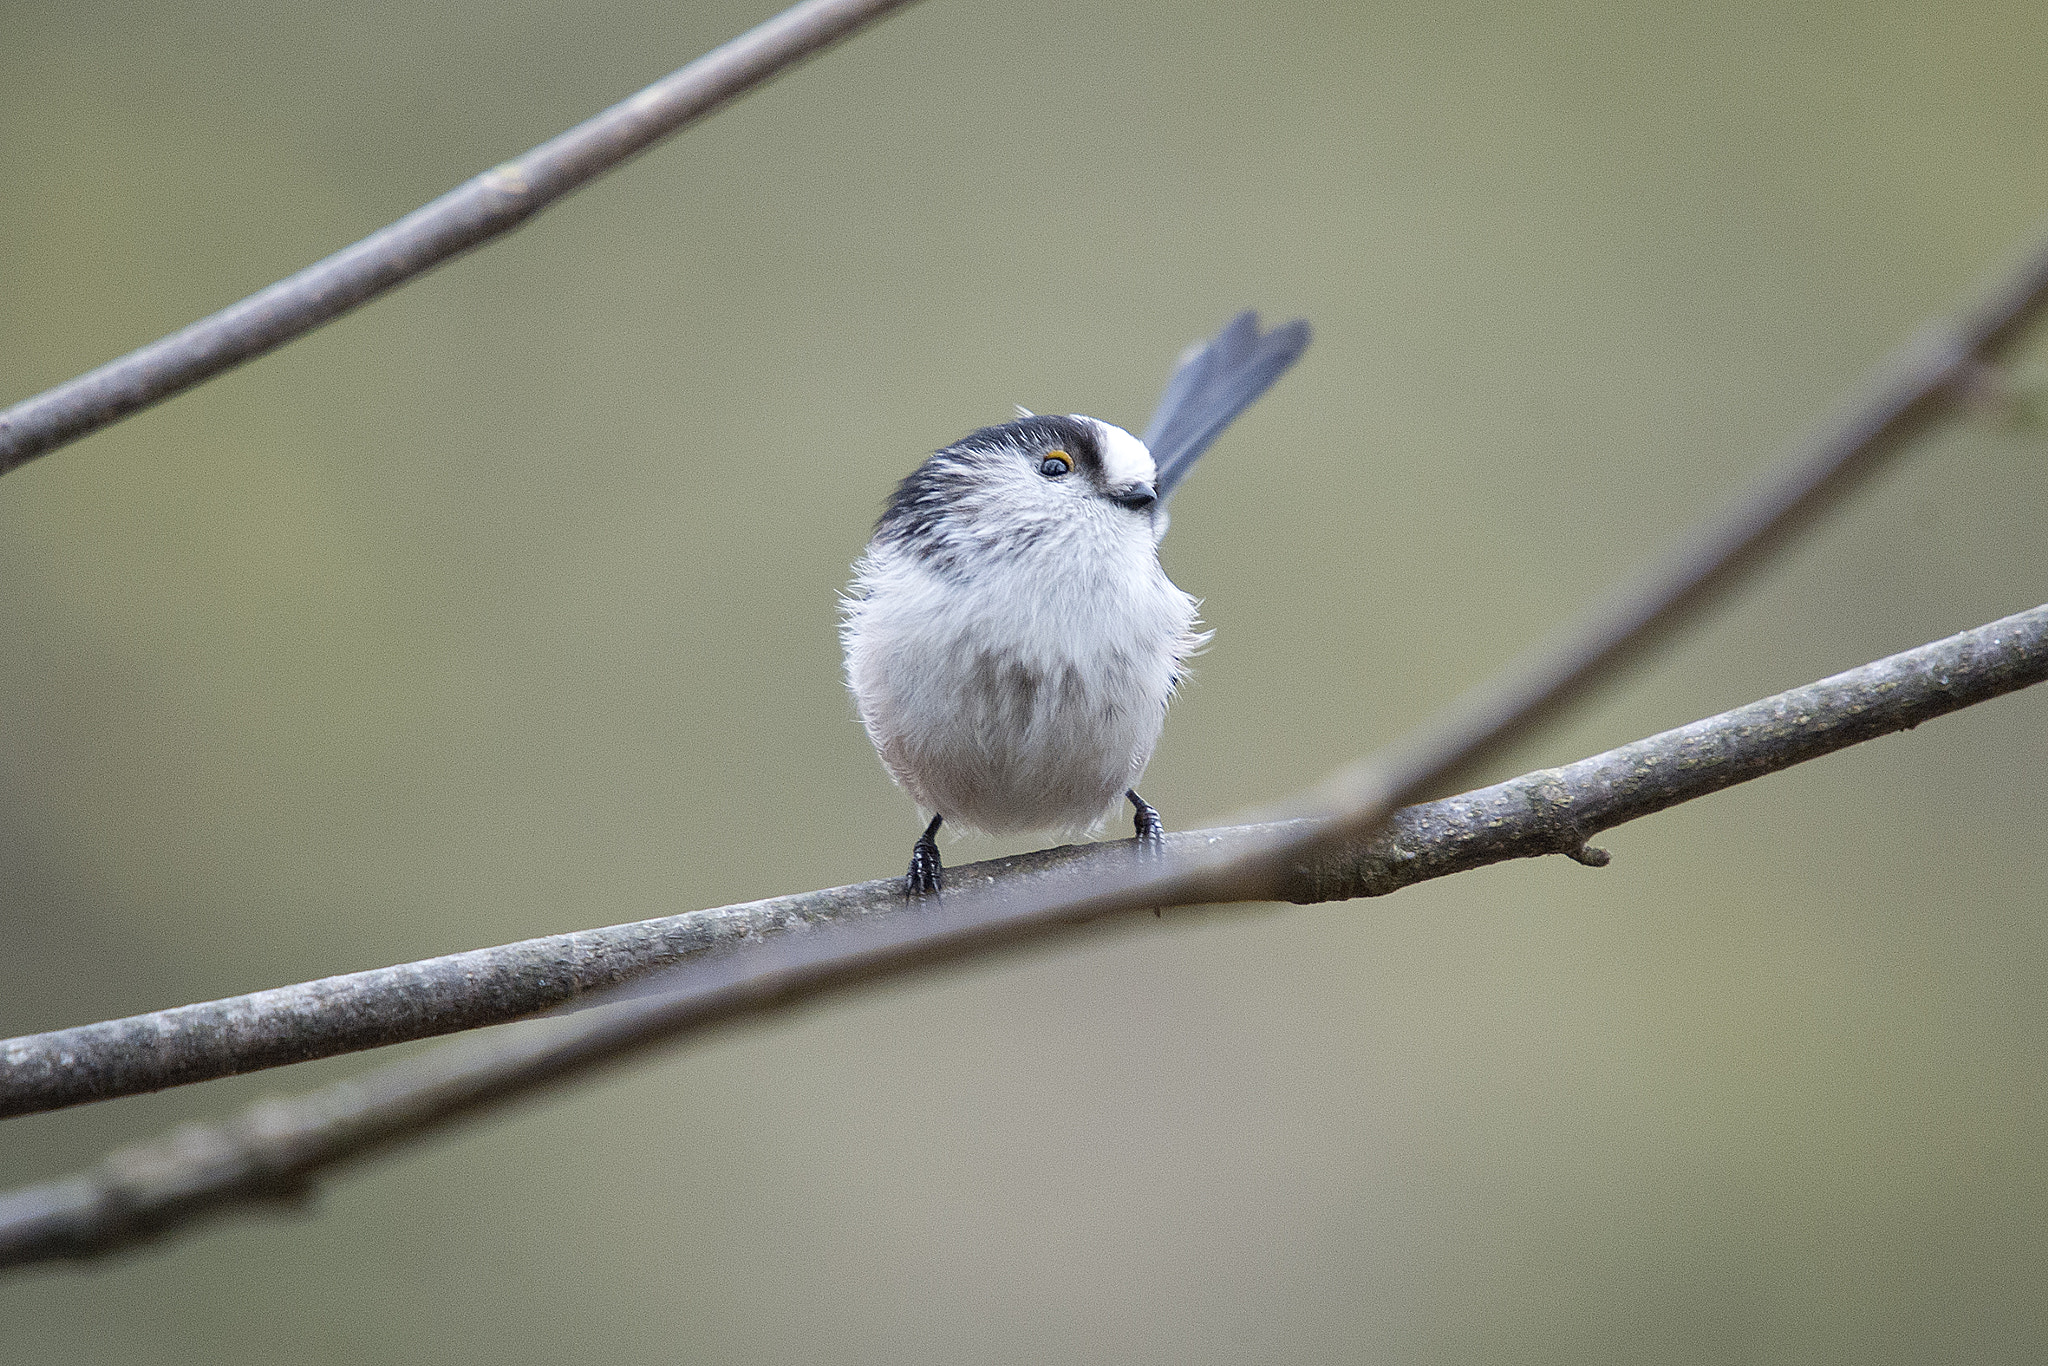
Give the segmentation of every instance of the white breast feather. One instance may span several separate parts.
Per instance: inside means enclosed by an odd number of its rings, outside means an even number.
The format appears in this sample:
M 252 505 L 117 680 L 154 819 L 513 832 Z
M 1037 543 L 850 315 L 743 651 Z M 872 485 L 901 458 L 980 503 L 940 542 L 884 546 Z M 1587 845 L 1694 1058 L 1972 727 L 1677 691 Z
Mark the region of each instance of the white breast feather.
M 889 773 L 927 813 L 941 813 L 949 824 L 990 834 L 1087 831 L 1099 826 L 1137 782 L 1154 750 L 1177 678 L 1208 636 L 1195 630 L 1198 604 L 1165 577 L 1147 524 L 1106 506 L 1011 555 L 982 565 L 969 582 L 943 575 L 898 547 L 877 541 L 858 565 L 841 624 L 849 682 L 864 724 Z M 1143 445 L 1127 437 L 1150 467 Z

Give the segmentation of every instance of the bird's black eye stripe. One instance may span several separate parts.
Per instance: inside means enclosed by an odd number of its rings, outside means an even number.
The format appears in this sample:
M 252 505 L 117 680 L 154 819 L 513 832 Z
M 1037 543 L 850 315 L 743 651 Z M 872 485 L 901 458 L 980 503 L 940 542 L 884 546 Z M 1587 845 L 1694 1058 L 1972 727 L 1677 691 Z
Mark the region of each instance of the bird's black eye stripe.
M 1065 451 L 1053 450 L 1046 454 L 1040 463 L 1040 474 L 1050 478 L 1056 478 L 1068 474 L 1073 467 L 1072 461 Z

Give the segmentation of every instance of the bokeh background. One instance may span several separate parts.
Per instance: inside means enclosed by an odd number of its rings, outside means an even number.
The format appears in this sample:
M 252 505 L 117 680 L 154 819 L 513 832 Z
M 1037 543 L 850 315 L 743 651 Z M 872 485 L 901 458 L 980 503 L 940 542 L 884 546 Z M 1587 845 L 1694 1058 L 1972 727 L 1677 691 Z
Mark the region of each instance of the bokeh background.
M 916 822 L 876 765 L 838 684 L 833 599 L 889 485 L 930 449 L 1021 404 L 1141 424 L 1177 350 L 1243 306 L 1315 322 L 1308 358 L 1222 442 L 1178 500 L 1168 565 L 1218 630 L 1144 789 L 1178 827 L 1230 818 L 1394 736 L 1553 627 L 1739 486 L 1925 318 L 1952 309 L 2048 217 L 2048 10 L 2037 4 L 991 4 L 930 0 L 673 141 L 495 245 L 277 355 L 0 480 L 0 1030 L 32 1031 L 535 935 L 899 872 Z M 305 1217 L 231 1222 L 115 1263 L 0 1283 L 6 1358 L 42 1362 L 2036 1361 L 2048 1354 L 2048 921 L 2048 694 L 2023 694 L 1614 832 L 1612 868 L 1522 862 L 1352 905 L 1176 914 L 734 1030 L 348 1175 Z M 0 399 L 26 396 L 266 284 L 607 104 L 770 13 L 768 3 L 11 4 L 0 21 Z M 2048 597 L 2048 436 L 1991 411 L 1916 449 L 1704 622 L 1501 770 L 1565 761 L 2021 609 Z M 58 1176 L 122 1141 L 373 1065 L 362 1057 L 0 1125 L 5 1183 Z M 2038 347 L 2015 368 L 2022 391 L 2048 384 Z

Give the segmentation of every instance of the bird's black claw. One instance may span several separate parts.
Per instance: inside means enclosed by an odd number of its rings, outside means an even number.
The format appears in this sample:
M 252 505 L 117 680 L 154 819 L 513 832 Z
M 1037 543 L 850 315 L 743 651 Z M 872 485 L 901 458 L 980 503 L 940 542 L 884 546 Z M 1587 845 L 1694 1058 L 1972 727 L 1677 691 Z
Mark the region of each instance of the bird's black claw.
M 942 889 L 943 873 L 940 855 L 934 843 L 920 839 L 915 846 L 905 881 L 907 895 L 914 896 L 937 893 Z
M 1133 790 L 1127 791 L 1127 797 L 1134 807 L 1134 827 L 1136 840 L 1142 851 L 1154 851 L 1164 848 L 1164 823 L 1156 810 Z
M 935 836 L 943 818 L 935 817 L 921 838 L 916 842 L 905 880 L 906 895 L 913 897 L 939 893 L 943 884 L 943 867 Z

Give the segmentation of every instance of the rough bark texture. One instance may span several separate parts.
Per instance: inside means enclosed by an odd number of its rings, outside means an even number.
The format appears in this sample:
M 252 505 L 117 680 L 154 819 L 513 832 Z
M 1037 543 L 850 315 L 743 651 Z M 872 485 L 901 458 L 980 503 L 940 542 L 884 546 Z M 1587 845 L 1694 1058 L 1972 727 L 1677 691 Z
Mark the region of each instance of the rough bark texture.
M 780 932 L 799 924 L 837 920 L 902 901 L 899 886 L 877 882 L 512 943 L 0 1042 L 0 1118 L 26 1114 L 473 1029 L 529 1016 L 708 950 Z
M 710 1025 L 773 1010 L 829 990 L 1053 933 L 1100 911 L 1151 904 L 1142 894 L 1178 876 L 1169 868 L 1148 883 L 1128 876 L 1137 859 L 1125 844 L 1059 850 L 962 869 L 965 895 L 953 906 L 905 908 L 893 884 L 870 884 L 706 913 L 731 926 L 790 925 L 888 908 L 866 924 L 825 924 L 811 934 L 776 934 L 755 951 L 705 955 L 646 994 L 520 1039 L 488 1036 L 395 1064 L 293 1100 L 264 1102 L 221 1124 L 186 1126 L 163 1139 L 118 1151 L 86 1174 L 0 1196 L 0 1266 L 105 1256 L 223 1211 L 301 1202 L 328 1170 Z M 1234 847 L 1242 864 L 1265 863 L 1219 885 L 1256 885 L 1302 903 L 1379 893 L 1504 859 L 1562 852 L 1596 864 L 1605 860 L 1583 842 L 1598 831 L 2048 678 L 2048 605 L 1562 768 L 1540 771 L 1463 796 L 1402 810 L 1381 835 L 1299 860 L 1284 853 L 1299 844 L 1296 822 L 1179 835 L 1180 862 L 1226 872 Z M 662 931 L 631 925 L 607 933 L 663 943 Z
M 813 926 L 905 911 L 899 880 L 889 879 L 527 941 L 16 1039 L 0 1044 L 0 1115 L 20 1115 L 501 1023 L 569 1004 L 579 997 L 729 946 Z M 1264 895 L 1304 903 L 1386 894 L 1411 884 L 1503 860 L 1560 853 L 1599 862 L 1583 845 L 1589 836 L 1655 811 L 2025 686 L 2048 674 L 2048 605 L 1561 768 L 1542 770 L 1463 795 L 1402 809 L 1379 835 L 1285 862 L 1263 884 Z M 955 888 L 1070 883 L 1128 853 L 1123 843 L 1060 848 L 960 867 L 951 873 Z M 1255 852 L 1296 827 L 1279 823 L 1170 834 L 1168 852 L 1215 857 Z
M 1413 883 L 1506 859 L 1553 853 L 1575 855 L 1589 836 L 1664 809 L 1872 738 L 1913 727 L 1950 712 L 2048 678 L 2048 604 L 1957 635 L 1556 769 L 1542 770 L 1466 794 L 1401 810 L 1384 832 L 1340 854 L 1294 870 L 1286 899 L 1309 902 L 1385 894 Z

